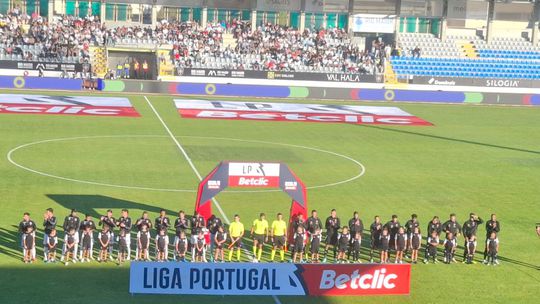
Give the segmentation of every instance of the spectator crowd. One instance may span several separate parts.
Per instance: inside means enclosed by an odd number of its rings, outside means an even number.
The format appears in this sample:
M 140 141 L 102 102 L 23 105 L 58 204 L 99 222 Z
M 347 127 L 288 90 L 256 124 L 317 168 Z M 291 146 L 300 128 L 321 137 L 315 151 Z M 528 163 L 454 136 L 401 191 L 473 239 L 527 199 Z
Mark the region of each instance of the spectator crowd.
M 160 46 L 171 49 L 171 61 L 178 70 L 185 68 L 216 68 L 246 70 L 291 71 L 310 71 L 373 74 L 383 72 L 385 60 L 390 57 L 389 46 L 379 39 L 373 42 L 371 49 L 365 49 L 352 42 L 347 32 L 342 29 L 299 30 L 291 27 L 267 23 L 259 26 L 252 32 L 250 22 L 234 20 L 228 24 L 212 23 L 202 26 L 194 22 L 170 22 L 163 20 L 154 28 L 138 26 L 124 26 L 109 28 L 94 15 L 83 18 L 71 16 L 56 17 L 52 22 L 36 14 L 26 15 L 15 9 L 4 15 L 0 15 L 0 55 L 4 59 L 33 61 L 84 62 L 90 58 L 89 47 L 93 45 L 102 45 L 113 46 L 118 44 Z M 224 33 L 232 33 L 233 43 L 223 44 Z
M 44 18 L 36 14 L 31 15 L 21 14 L 17 11 L 13 11 L 6 15 L 0 15 L 0 44 L 1 48 L 0 53 L 8 58 L 18 60 L 38 61 L 81 62 L 89 58 L 89 46 L 97 42 L 99 38 L 103 36 L 104 28 L 97 19 L 90 17 L 83 19 L 70 16 L 58 18 L 56 22 L 49 22 Z
M 364 49 L 353 43 L 345 30 L 341 29 L 322 29 L 314 31 L 307 29 L 303 31 L 285 26 L 268 23 L 257 27 L 255 31 L 251 31 L 250 23 L 233 21 L 232 25 L 225 29 L 220 25 L 210 25 L 205 28 L 198 28 L 196 24 L 183 33 L 174 36 L 173 59 L 177 68 L 208 67 L 243 70 L 296 71 L 313 71 L 370 74 L 383 73 L 384 63 L 390 54 L 385 52 L 385 44 L 380 40 L 372 44 L 372 48 L 368 50 Z M 235 45 L 222 45 L 222 33 L 226 30 L 232 33 L 235 41 Z

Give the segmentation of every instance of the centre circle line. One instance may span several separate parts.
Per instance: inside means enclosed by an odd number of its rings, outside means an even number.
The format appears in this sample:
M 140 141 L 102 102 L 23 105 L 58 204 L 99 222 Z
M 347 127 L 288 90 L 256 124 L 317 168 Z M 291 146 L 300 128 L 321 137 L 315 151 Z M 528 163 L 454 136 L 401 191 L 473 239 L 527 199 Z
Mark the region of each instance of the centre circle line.
M 100 186 L 129 189 L 151 191 L 174 192 L 181 192 L 196 193 L 197 189 L 182 189 L 160 188 L 133 186 L 104 183 L 92 181 L 82 180 L 60 176 L 36 170 L 17 162 L 12 158 L 15 152 L 30 146 L 53 142 L 90 139 L 107 138 L 165 138 L 168 136 L 162 135 L 104 135 L 100 136 L 87 136 L 60 138 L 43 140 L 20 145 L 10 150 L 7 154 L 7 158 L 10 163 L 19 168 L 35 174 L 57 179 L 73 182 Z M 365 166 L 359 161 L 351 157 L 335 152 L 312 147 L 292 144 L 265 141 L 220 137 L 193 136 L 175 136 L 181 138 L 208 139 L 216 140 L 241 142 L 248 143 L 258 143 L 270 145 L 274 145 L 309 150 L 336 156 L 347 160 L 354 163 L 360 169 L 359 173 L 347 179 L 340 181 L 325 184 L 306 187 L 306 189 L 317 189 L 331 187 L 351 182 L 363 176 L 366 171 Z M 250 193 L 273 192 L 279 192 L 279 189 L 271 190 L 227 190 L 222 192 L 231 193 Z

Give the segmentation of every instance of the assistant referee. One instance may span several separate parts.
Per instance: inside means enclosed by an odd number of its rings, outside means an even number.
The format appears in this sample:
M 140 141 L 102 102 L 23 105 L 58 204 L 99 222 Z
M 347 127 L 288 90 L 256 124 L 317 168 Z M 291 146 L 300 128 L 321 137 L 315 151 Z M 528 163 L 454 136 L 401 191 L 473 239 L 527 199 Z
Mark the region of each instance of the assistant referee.
M 232 261 L 232 257 L 234 249 L 235 248 L 237 249 L 237 253 L 236 258 L 239 263 L 240 260 L 242 244 L 242 238 L 244 234 L 244 225 L 240 222 L 240 218 L 238 214 L 237 214 L 235 215 L 234 216 L 234 222 L 230 224 L 229 228 L 229 232 L 231 241 L 229 254 L 228 259 L 229 257 L 229 261 Z
M 259 219 L 255 219 L 253 222 L 250 233 L 253 239 L 253 255 L 254 259 L 260 260 L 262 255 L 263 247 L 264 243 L 268 240 L 268 233 L 269 227 L 268 222 L 264 213 L 260 213 Z
M 271 253 L 271 261 L 273 261 L 275 257 L 275 253 L 277 248 L 281 249 L 280 250 L 280 254 L 281 262 L 283 262 L 285 258 L 285 251 L 284 249 L 286 244 L 287 234 L 287 224 L 283 219 L 283 215 L 280 213 L 277 214 L 277 220 L 272 221 L 271 231 L 271 235 L 273 243 L 273 247 Z

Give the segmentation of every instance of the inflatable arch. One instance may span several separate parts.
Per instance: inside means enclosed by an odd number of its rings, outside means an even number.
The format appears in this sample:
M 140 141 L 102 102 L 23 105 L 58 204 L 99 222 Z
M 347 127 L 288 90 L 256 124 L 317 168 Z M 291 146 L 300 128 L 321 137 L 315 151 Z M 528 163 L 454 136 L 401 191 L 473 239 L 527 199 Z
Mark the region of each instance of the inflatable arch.
M 307 219 L 307 192 L 304 184 L 290 169 L 286 164 L 280 163 L 232 162 L 223 161 L 208 174 L 199 184 L 195 208 L 195 212 L 199 213 L 207 220 L 212 216 L 212 199 L 223 190 L 229 187 L 256 188 L 279 188 L 284 192 L 289 195 L 292 200 L 290 211 L 289 225 L 289 238 L 293 236 L 291 224 L 300 213 Z

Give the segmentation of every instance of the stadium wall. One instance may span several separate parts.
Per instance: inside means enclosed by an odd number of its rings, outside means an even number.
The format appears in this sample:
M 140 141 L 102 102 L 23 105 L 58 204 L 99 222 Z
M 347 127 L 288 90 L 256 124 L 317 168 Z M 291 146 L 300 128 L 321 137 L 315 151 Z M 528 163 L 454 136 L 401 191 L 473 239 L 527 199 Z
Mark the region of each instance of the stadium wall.
M 97 89 L 106 92 L 140 93 L 147 94 L 164 94 L 196 96 L 290 99 L 303 99 L 353 101 L 415 103 L 471 104 L 540 106 L 540 93 L 517 93 L 467 90 L 467 88 L 459 90 L 455 87 L 450 90 L 436 90 L 426 86 L 421 90 L 408 87 L 386 87 L 372 88 L 355 88 L 324 86 L 302 86 L 218 83 L 210 82 L 169 82 L 125 80 L 105 80 L 99 79 Z M 0 76 L 0 88 L 7 89 L 69 90 L 74 91 L 82 91 L 83 79 L 67 79 L 13 76 Z
M 83 84 L 83 79 L 67 79 L 44 77 L 32 77 L 10 76 L 0 76 L 0 88 L 7 89 L 28 89 L 51 90 L 63 90 L 78 91 L 82 90 Z
M 202 82 L 168 82 L 116 80 L 99 80 L 98 89 L 107 92 L 153 93 L 158 94 L 188 95 L 195 96 L 229 97 L 291 99 L 316 99 L 385 102 L 396 102 L 405 103 L 410 102 L 433 103 L 468 104 L 513 105 L 519 105 L 540 106 L 540 94 L 523 93 L 484 92 L 464 90 L 460 91 L 422 90 L 409 89 L 367 88 L 351 88 L 320 86 L 259 85 L 253 84 L 208 83 Z

